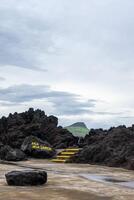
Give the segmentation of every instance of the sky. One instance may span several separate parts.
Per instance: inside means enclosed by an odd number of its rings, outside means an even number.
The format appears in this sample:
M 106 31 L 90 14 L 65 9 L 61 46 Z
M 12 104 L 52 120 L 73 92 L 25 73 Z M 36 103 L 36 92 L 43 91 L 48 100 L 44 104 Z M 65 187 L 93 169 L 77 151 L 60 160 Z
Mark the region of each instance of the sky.
M 123 124 L 129 126 L 134 123 L 134 95 L 133 91 L 134 81 L 134 7 L 134 0 L 44 0 L 0 0 L 0 116 L 8 116 L 9 113 L 26 111 L 29 107 L 38 108 L 44 110 L 47 115 L 56 115 L 59 119 L 59 125 L 66 126 L 77 121 L 84 121 L 89 128 L 108 128 L 111 126 L 117 126 Z

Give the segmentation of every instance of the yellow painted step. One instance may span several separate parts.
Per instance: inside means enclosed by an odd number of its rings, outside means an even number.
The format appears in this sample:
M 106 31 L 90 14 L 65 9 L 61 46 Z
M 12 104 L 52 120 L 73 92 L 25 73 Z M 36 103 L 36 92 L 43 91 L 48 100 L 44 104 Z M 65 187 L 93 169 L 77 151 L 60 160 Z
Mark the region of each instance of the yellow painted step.
M 81 149 L 77 147 L 67 147 L 69 148 L 65 148 L 68 149 Z
M 50 161 L 55 162 L 59 162 L 63 163 L 67 161 L 66 160 L 60 159 L 53 159 Z
M 67 159 L 71 157 L 70 155 L 58 155 L 57 158 L 60 158 Z
M 76 151 L 76 152 L 80 150 L 78 149 L 66 149 L 66 151 Z
M 76 154 L 76 152 L 61 152 L 61 155 L 72 155 Z

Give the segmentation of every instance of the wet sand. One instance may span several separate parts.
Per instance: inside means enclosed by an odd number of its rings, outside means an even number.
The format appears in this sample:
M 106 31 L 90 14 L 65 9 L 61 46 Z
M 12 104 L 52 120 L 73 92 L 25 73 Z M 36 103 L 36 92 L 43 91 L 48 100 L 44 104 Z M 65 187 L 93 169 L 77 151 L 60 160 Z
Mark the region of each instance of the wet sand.
M 47 199 L 48 200 L 76 200 L 74 199 L 81 200 L 134 200 L 134 189 L 118 184 L 118 182 L 111 182 L 99 181 L 96 179 L 89 179 L 88 175 L 103 177 L 104 176 L 110 177 L 115 180 L 128 181 L 134 181 L 134 172 L 122 169 L 112 168 L 82 164 L 56 164 L 49 161 L 43 160 L 29 160 L 31 161 L 18 162 L 17 165 L 1 164 L 0 165 L 0 200 L 8 199 L 9 200 L 22 200 L 26 199 L 31 200 L 36 200 L 38 199 L 43 200 Z M 32 169 L 36 169 L 34 168 L 41 169 L 45 169 L 48 174 L 48 181 L 46 185 L 38 187 L 17 187 L 7 186 L 5 179 L 5 175 L 8 171 L 17 170 Z

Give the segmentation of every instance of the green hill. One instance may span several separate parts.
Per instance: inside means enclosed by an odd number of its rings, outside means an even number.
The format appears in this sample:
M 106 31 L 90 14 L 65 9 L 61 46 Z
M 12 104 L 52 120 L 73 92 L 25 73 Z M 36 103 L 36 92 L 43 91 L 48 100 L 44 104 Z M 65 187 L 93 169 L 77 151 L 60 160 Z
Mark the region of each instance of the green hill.
M 75 123 L 69 126 L 65 127 L 68 131 L 69 131 L 75 136 L 79 136 L 80 138 L 80 136 L 84 137 L 85 135 L 89 133 L 89 130 L 85 124 L 86 123 L 80 122 L 76 122 L 78 123 Z

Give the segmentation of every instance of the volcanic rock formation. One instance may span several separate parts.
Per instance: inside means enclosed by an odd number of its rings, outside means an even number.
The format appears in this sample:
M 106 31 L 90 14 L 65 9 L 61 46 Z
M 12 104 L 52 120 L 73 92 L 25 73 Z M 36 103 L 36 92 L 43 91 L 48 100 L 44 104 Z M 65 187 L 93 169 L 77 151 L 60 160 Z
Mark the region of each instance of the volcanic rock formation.
M 91 130 L 88 135 L 85 136 L 83 146 L 84 146 L 82 150 L 72 159 L 73 162 L 80 163 L 86 163 L 104 165 L 115 167 L 122 167 L 134 170 L 134 126 L 127 128 L 124 126 L 120 126 L 115 128 L 110 128 L 109 130 L 97 129 L 91 129 Z
M 11 114 L 10 113 L 8 117 L 2 117 L 0 120 L 0 150 L 3 145 L 8 145 L 8 151 L 10 147 L 14 149 L 21 149 L 22 145 L 26 140 L 27 137 L 36 137 L 41 140 L 40 141 L 39 143 L 44 142 L 45 145 L 51 147 L 56 148 L 60 146 L 60 148 L 64 148 L 75 145 L 77 144 L 78 138 L 73 136 L 70 132 L 65 129 L 62 128 L 57 126 L 58 124 L 58 120 L 56 117 L 52 116 L 47 116 L 44 111 L 39 110 L 39 109 L 34 111 L 34 110 L 35 109 L 31 108 L 27 111 L 22 113 L 17 113 Z M 40 149 L 40 155 L 44 156 L 44 158 L 46 154 L 46 158 L 47 158 L 54 155 L 54 150 L 50 151 L 49 152 L 49 156 L 47 149 L 43 149 Z M 39 156 L 39 149 L 37 154 L 37 150 L 33 150 L 31 156 Z M 1 155 L 1 159 L 5 157 Z

